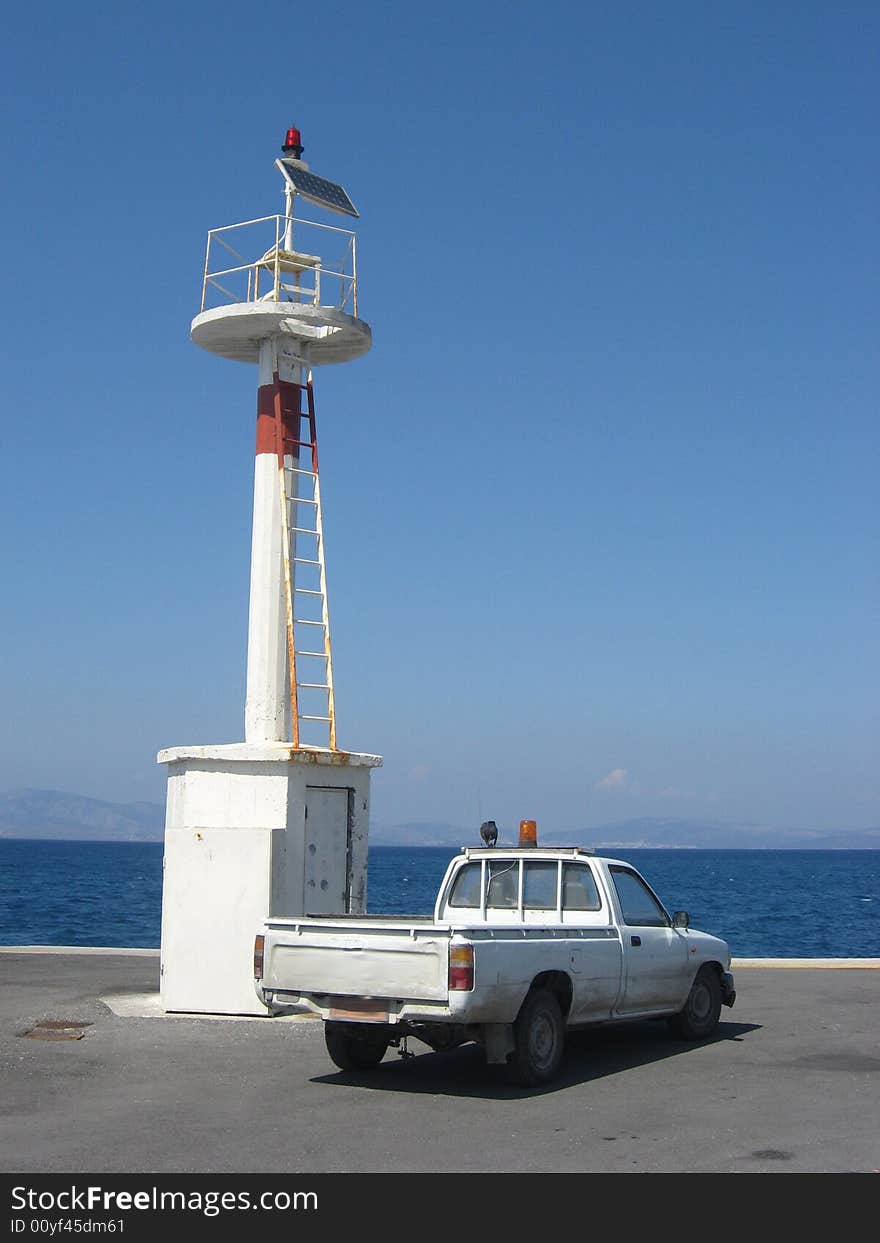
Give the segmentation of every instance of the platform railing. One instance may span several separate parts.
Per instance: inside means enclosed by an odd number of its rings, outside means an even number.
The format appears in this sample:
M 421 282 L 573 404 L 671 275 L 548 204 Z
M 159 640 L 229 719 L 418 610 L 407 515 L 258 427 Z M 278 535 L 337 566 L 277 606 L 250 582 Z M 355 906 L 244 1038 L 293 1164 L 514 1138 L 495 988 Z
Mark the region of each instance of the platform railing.
M 220 305 L 261 301 L 288 301 L 304 305 L 321 306 L 358 315 L 356 248 L 356 237 L 352 231 L 313 221 L 273 215 L 210 230 L 207 239 L 200 308 L 202 312 Z M 326 254 L 317 253 L 318 245 Z

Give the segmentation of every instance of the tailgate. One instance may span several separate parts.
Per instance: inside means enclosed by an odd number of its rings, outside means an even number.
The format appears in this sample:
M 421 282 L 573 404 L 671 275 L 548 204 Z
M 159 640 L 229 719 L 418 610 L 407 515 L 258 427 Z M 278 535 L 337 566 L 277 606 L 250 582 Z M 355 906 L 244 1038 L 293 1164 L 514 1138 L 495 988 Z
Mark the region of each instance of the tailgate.
M 421 928 L 348 928 L 302 924 L 290 929 L 272 928 L 271 924 L 267 927 L 262 985 L 264 989 L 299 993 L 446 1001 L 448 993 L 448 957 L 449 931 Z

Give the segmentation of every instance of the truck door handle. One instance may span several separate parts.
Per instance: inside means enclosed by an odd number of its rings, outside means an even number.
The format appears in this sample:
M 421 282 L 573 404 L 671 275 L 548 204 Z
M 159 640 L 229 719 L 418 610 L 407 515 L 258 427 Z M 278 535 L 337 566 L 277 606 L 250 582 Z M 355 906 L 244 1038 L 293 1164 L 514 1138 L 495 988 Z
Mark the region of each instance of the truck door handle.
M 636 935 L 631 935 L 631 944 L 634 946 L 641 946 L 641 940 L 640 936 Z

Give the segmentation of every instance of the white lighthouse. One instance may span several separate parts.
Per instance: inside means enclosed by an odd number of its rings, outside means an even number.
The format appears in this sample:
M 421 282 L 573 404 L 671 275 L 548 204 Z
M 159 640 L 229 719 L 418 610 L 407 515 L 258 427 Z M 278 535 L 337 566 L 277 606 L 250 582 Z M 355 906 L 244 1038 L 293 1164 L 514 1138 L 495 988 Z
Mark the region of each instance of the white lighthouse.
M 266 1013 L 252 988 L 252 943 L 263 919 L 270 915 L 359 912 L 365 908 L 370 772 L 382 762 L 378 756 L 341 750 L 338 745 L 317 437 L 313 368 L 357 358 L 371 348 L 371 329 L 359 315 L 356 240 L 353 230 L 298 214 L 300 200 L 321 211 L 354 219 L 358 214 L 344 187 L 315 175 L 304 161 L 300 130 L 290 128 L 276 166 L 283 179 L 284 212 L 209 231 L 200 312 L 192 322 L 191 337 L 201 347 L 224 358 L 257 365 L 257 419 L 244 742 L 169 748 L 158 753 L 168 772 L 162 924 L 162 999 L 165 1010 L 241 1014 Z

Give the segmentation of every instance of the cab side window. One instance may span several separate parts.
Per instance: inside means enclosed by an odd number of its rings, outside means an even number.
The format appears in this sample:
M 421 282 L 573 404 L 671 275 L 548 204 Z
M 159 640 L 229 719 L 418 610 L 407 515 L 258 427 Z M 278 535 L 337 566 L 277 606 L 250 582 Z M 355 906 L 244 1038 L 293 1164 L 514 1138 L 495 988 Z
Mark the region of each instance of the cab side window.
M 479 863 L 469 863 L 461 868 L 454 882 L 449 899 L 449 907 L 480 908 L 481 867 Z
M 667 927 L 670 922 L 666 912 L 641 879 L 630 870 L 617 866 L 611 866 L 610 870 L 620 903 L 623 920 L 626 925 L 633 926 Z
M 563 886 L 562 903 L 563 911 L 599 911 L 602 906 L 593 874 L 588 866 L 580 864 L 565 864 L 563 870 Z

